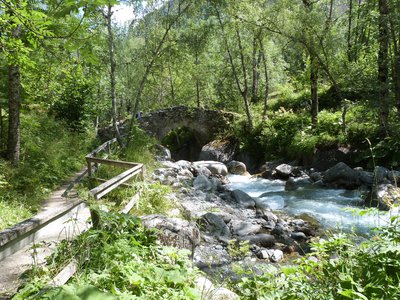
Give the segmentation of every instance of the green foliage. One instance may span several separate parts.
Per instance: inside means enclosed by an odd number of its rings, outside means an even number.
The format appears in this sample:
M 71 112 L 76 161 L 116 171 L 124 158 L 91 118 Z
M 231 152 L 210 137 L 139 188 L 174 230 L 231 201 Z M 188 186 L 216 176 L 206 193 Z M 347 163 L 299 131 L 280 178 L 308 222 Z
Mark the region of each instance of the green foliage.
M 172 199 L 167 196 L 173 192 L 170 186 L 164 185 L 158 182 L 152 184 L 142 183 L 138 184 L 139 189 L 140 193 L 140 199 L 139 203 L 137 207 L 132 209 L 130 213 L 134 215 L 162 214 L 167 214 L 169 210 L 170 210 L 176 206 Z
M 38 113 L 31 112 L 23 115 L 21 127 L 22 142 L 21 163 L 18 169 L 13 168 L 7 163 L 0 159 L 0 208 L 0 228 L 4 228 L 12 225 L 30 216 L 37 211 L 40 206 L 41 202 L 49 193 L 53 189 L 69 176 L 80 169 L 83 165 L 83 158 L 94 138 L 92 135 L 86 132 L 79 134 L 74 134 L 65 129 L 62 124 L 58 123 L 51 118 Z
M 83 297 L 85 291 L 91 295 L 101 295 L 101 297 L 111 294 L 120 299 L 200 299 L 200 295 L 194 288 L 194 280 L 197 273 L 191 266 L 187 258 L 188 251 L 171 248 L 162 248 L 156 244 L 156 236 L 154 231 L 141 226 L 139 219 L 131 216 L 99 211 L 101 223 L 101 229 L 91 229 L 72 241 L 64 241 L 57 249 L 55 253 L 49 260 L 50 266 L 47 271 L 50 276 L 73 258 L 79 263 L 79 269 L 72 282 L 65 286 L 45 292 L 38 299 L 48 299 L 55 296 L 68 295 Z M 26 285 L 14 299 L 26 299 L 36 294 L 40 289 L 44 288 L 46 280 L 42 279 L 41 283 L 33 279 L 30 284 Z
M 400 254 L 399 232 L 399 217 L 393 217 L 388 227 L 381 228 L 379 234 L 369 240 L 361 242 L 356 242 L 346 235 L 342 234 L 337 234 L 326 240 L 321 240 L 313 245 L 314 252 L 299 261 L 298 265 L 283 266 L 281 270 L 273 269 L 261 276 L 255 276 L 251 278 L 244 278 L 239 283 L 232 285 L 243 299 L 383 299 L 398 299 L 400 292 L 400 280 L 398 276 L 400 269 L 400 264 L 398 258 Z

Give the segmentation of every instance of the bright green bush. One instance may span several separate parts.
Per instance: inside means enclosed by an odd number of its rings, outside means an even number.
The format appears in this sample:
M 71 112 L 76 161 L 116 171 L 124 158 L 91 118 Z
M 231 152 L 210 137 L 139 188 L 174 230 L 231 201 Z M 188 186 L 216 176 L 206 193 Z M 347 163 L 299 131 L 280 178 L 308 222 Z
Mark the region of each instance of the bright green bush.
M 98 294 L 102 292 L 108 295 L 112 294 L 118 299 L 201 299 L 201 293 L 194 289 L 194 281 L 198 273 L 192 268 L 188 258 L 189 251 L 159 246 L 156 242 L 156 235 L 154 230 L 144 228 L 140 223 L 139 219 L 128 215 L 99 211 L 101 223 L 100 229 L 92 229 L 82 234 L 72 241 L 64 241 L 49 260 L 49 265 L 45 268 L 35 272 L 41 276 L 32 278 L 28 284 L 19 292 L 15 299 L 26 299 L 36 294 L 42 289 L 47 288 L 46 283 L 53 276 L 72 259 L 77 260 L 79 267 L 78 272 L 67 285 L 56 289 L 50 289 L 36 299 L 50 299 L 67 291 L 76 295 L 85 287 L 91 287 L 94 293 Z
M 39 208 L 42 201 L 50 192 L 53 189 L 60 185 L 69 176 L 83 167 L 84 157 L 94 140 L 94 136 L 88 132 L 84 132 L 79 134 L 70 132 L 59 123 L 52 118 L 39 113 L 32 112 L 23 114 L 21 121 L 21 139 L 22 143 L 20 167 L 16 168 L 11 167 L 6 161 L 0 159 L 0 207 L 5 209 L 0 209 L 0 229 L 10 226 L 28 217 L 32 216 Z
M 307 299 L 311 300 L 328 299 L 400 299 L 400 293 L 400 263 L 399 259 L 400 255 L 400 217 L 393 217 L 389 226 L 380 229 L 379 234 L 369 240 L 361 242 L 356 242 L 349 236 L 342 234 L 337 234 L 326 240 L 321 240 L 313 245 L 314 252 L 299 261 L 297 265 L 284 266 L 280 269 L 270 268 L 264 275 L 244 278 L 238 283 L 232 285 L 242 299 Z

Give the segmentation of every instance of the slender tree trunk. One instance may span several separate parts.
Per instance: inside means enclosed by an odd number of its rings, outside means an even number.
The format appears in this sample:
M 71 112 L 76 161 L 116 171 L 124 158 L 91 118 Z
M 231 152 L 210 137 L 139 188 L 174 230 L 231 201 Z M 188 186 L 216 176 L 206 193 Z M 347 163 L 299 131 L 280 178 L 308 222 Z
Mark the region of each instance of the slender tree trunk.
M 259 99 L 258 96 L 259 79 L 260 75 L 259 68 L 261 60 L 261 49 L 259 52 L 259 46 L 257 42 L 259 37 L 255 36 L 253 40 L 252 64 L 252 82 L 251 97 L 250 102 L 253 103 L 257 103 Z
M 241 64 L 243 72 L 244 82 L 242 87 L 240 82 L 239 77 L 233 58 L 230 47 L 229 46 L 224 28 L 220 14 L 216 6 L 215 9 L 219 23 L 223 36 L 224 41 L 228 54 L 229 60 L 235 80 L 237 87 L 239 91 L 242 96 L 244 102 L 246 114 L 248 121 L 248 125 L 250 129 L 253 129 L 253 125 L 251 113 L 249 108 L 248 99 L 248 84 L 246 68 L 240 35 L 238 29 L 236 32 L 238 40 L 240 56 Z
M 112 6 L 109 1 L 107 8 L 107 13 L 105 16 L 107 22 L 108 42 L 109 53 L 110 65 L 110 81 L 111 87 L 112 113 L 112 119 L 114 131 L 120 145 L 122 145 L 122 141 L 118 125 L 117 101 L 116 92 L 116 81 L 115 74 L 116 70 L 115 51 L 114 35 L 112 31 Z
M 317 128 L 318 124 L 318 113 L 319 109 L 318 96 L 318 63 L 316 58 L 314 54 L 310 52 L 310 80 L 311 102 L 311 112 L 312 124 L 313 128 Z
M 348 20 L 348 24 L 347 43 L 347 53 L 348 61 L 351 62 L 353 61 L 353 56 L 352 51 L 353 53 L 353 47 L 351 41 L 352 28 L 353 12 L 353 0 L 349 0 L 349 10 L 348 15 L 349 13 Z
M 388 20 L 389 12 L 387 0 L 378 0 L 379 10 L 379 31 L 378 40 L 379 44 L 378 61 L 378 72 L 379 94 L 380 118 L 380 123 L 384 134 L 388 135 L 389 104 L 389 92 L 388 81 L 389 77 L 388 64 L 388 55 L 389 35 Z
M 174 103 L 175 103 L 175 90 L 173 80 L 172 73 L 171 71 L 170 64 L 168 64 L 169 80 L 171 91 L 171 96 Z
M 264 70 L 265 88 L 264 100 L 264 104 L 262 118 L 262 123 L 264 124 L 267 118 L 268 103 L 269 89 L 269 77 L 267 63 L 266 57 L 263 44 L 262 45 L 262 41 L 260 41 L 260 50 L 261 52 Z
M 244 101 L 245 109 L 248 121 L 249 128 L 253 130 L 253 123 L 248 100 L 248 82 L 247 75 L 246 64 L 244 56 L 244 50 L 242 45 L 240 33 L 238 29 L 236 31 L 237 36 L 240 55 L 240 58 L 242 69 L 244 80 L 244 86 L 242 96 Z
M 393 46 L 393 80 L 394 92 L 397 109 L 398 118 L 400 119 L 400 42 L 396 35 L 396 33 L 394 25 L 392 20 L 390 18 L 390 24 L 391 34 Z
M 200 108 L 200 82 L 198 74 L 196 76 L 196 97 L 197 107 Z M 195 63 L 197 67 L 200 63 L 198 56 L 198 51 L 196 51 L 195 54 Z
M 7 151 L 7 157 L 15 167 L 19 165 L 20 155 L 20 71 L 19 66 L 15 65 L 8 66 L 8 84 L 9 92 L 8 98 L 9 120 L 8 136 Z

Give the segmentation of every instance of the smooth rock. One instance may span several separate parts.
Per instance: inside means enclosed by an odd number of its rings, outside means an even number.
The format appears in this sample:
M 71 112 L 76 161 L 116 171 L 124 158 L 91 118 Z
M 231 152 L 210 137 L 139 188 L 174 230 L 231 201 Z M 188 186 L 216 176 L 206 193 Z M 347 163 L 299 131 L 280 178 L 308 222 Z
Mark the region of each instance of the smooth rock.
M 294 168 L 293 167 L 293 166 L 286 164 L 280 164 L 282 165 L 278 165 L 275 169 L 276 173 L 278 177 L 284 179 L 288 179 L 290 176 Z
M 277 249 L 265 249 L 258 252 L 258 257 L 262 259 L 268 259 L 272 262 L 278 262 L 282 260 L 284 256 L 283 252 L 281 250 Z
M 343 162 L 336 163 L 336 165 L 329 169 L 324 173 L 323 179 L 323 183 L 332 185 L 335 187 L 340 187 L 348 189 L 353 189 L 360 186 L 359 173 L 351 168 Z
M 242 236 L 241 240 L 247 240 L 251 243 L 249 244 L 253 244 L 264 247 L 269 247 L 273 246 L 275 242 L 275 238 L 273 235 L 267 234 L 259 234 L 255 235 L 243 237 Z
M 313 182 L 313 180 L 308 176 L 303 177 L 295 178 L 291 177 L 286 181 L 285 188 L 286 191 L 292 191 L 312 186 Z
M 229 225 L 230 225 L 231 231 L 234 235 L 240 236 L 244 236 L 251 235 L 258 233 L 261 229 L 261 225 L 248 222 L 241 221 L 239 220 L 232 220 Z
M 301 232 L 292 232 L 290 236 L 293 239 L 297 241 L 303 241 L 307 240 L 307 235 L 306 237 L 305 233 Z
M 254 199 L 246 193 L 240 190 L 235 190 L 231 192 L 233 199 L 243 208 L 248 208 L 252 209 L 255 208 L 256 203 Z
M 205 167 L 210 170 L 213 175 L 217 175 L 226 176 L 228 173 L 227 167 L 223 163 L 216 161 L 195 161 L 197 162 L 193 162 L 194 166 L 199 167 Z
M 236 161 L 232 161 L 227 164 L 228 172 L 232 174 L 241 175 L 245 174 L 247 171 L 246 165 L 242 162 Z
M 151 228 L 155 228 L 159 229 L 158 235 L 158 239 L 162 245 L 175 247 L 180 248 L 184 248 L 192 250 L 200 243 L 200 232 L 196 225 L 192 223 L 182 219 L 176 218 L 169 218 L 165 216 L 159 215 L 148 215 L 141 218 L 143 226 Z
M 201 218 L 199 222 L 202 227 L 203 228 L 208 232 L 212 233 L 213 235 L 230 237 L 231 233 L 228 227 L 222 218 L 217 215 L 213 213 L 205 213 Z
M 203 175 L 200 175 L 196 177 L 193 182 L 193 187 L 196 189 L 206 192 L 213 191 L 217 190 L 219 182 L 218 181 L 216 178 L 207 178 L 207 177 Z

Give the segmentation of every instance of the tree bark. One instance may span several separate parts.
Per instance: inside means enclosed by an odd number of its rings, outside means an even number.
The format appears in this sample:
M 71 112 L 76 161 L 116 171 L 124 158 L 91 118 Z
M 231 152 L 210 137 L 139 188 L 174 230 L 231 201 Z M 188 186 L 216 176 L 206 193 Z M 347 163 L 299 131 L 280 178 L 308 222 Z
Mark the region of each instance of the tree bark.
M 253 40 L 252 62 L 252 82 L 251 97 L 250 102 L 253 103 L 257 103 L 259 100 L 258 94 L 259 80 L 260 75 L 259 68 L 261 62 L 261 58 L 262 54 L 261 53 L 261 49 L 259 52 L 259 46 L 257 42 L 259 37 L 255 36 Z M 258 57 L 257 55 L 258 52 Z
M 107 13 L 105 16 L 107 22 L 108 42 L 109 53 L 110 65 L 110 88 L 112 104 L 112 117 L 113 127 L 115 132 L 115 136 L 116 136 L 119 143 L 122 147 L 122 139 L 119 131 L 118 122 L 117 102 L 116 93 L 116 81 L 115 74 L 116 70 L 115 51 L 114 35 L 112 31 L 112 6 L 109 1 L 107 8 Z
M 353 53 L 353 47 L 351 41 L 352 26 L 353 12 L 353 0 L 349 0 L 349 10 L 348 15 L 349 13 L 348 20 L 348 24 L 347 43 L 347 53 L 348 61 L 351 62 L 353 61 L 353 56 L 352 51 Z
M 198 74 L 196 76 L 196 98 L 197 106 L 199 109 L 201 105 L 200 98 L 200 82 Z M 198 56 L 198 51 L 196 51 L 195 54 L 195 63 L 197 67 L 200 63 Z
M 311 114 L 312 124 L 313 128 L 317 128 L 318 124 L 318 113 L 319 109 L 318 96 L 318 63 L 316 58 L 314 54 L 310 52 L 310 80 L 311 102 Z
M 261 52 L 264 70 L 265 88 L 264 100 L 264 104 L 262 118 L 262 122 L 264 125 L 267 118 L 268 103 L 269 89 L 269 77 L 267 63 L 264 47 L 262 43 L 262 41 L 260 41 L 260 50 Z
M 397 110 L 397 114 L 399 119 L 400 119 L 400 42 L 396 34 L 395 28 L 392 20 L 390 18 L 390 27 L 393 46 L 393 80 L 394 92 Z
M 389 77 L 388 66 L 388 55 L 389 35 L 388 20 L 389 12 L 387 0 L 378 0 L 379 12 L 379 31 L 378 40 L 379 44 L 378 61 L 378 73 L 379 95 L 380 117 L 380 124 L 383 132 L 387 137 L 388 133 L 389 105 L 389 92 L 388 81 Z
M 8 136 L 7 153 L 7 157 L 11 162 L 13 166 L 18 166 L 20 159 L 20 71 L 19 66 L 13 65 L 8 67 L 8 80 L 9 94 L 8 98 L 9 120 Z

